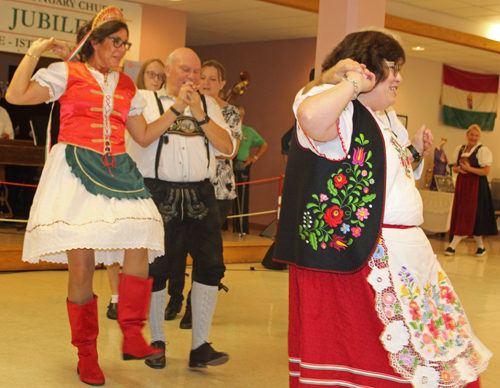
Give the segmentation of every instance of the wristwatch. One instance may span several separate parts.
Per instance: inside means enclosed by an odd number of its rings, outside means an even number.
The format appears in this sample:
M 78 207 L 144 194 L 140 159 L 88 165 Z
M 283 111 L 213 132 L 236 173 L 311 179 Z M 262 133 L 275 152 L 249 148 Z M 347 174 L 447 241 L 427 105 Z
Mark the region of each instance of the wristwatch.
M 413 161 L 418 163 L 419 162 L 421 161 L 421 156 L 420 154 L 413 145 L 410 144 L 407 148 L 411 153 L 413 157 Z
M 206 124 L 210 122 L 210 118 L 207 114 L 203 119 L 204 120 L 198 121 L 197 120 L 197 124 L 200 126 Z

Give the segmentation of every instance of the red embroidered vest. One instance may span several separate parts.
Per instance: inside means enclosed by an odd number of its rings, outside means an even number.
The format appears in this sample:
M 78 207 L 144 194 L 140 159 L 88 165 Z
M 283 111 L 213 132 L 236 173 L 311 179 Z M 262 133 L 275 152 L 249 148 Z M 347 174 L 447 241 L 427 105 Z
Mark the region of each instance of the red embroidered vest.
M 67 62 L 68 70 L 68 82 L 66 90 L 59 100 L 61 104 L 60 113 L 60 129 L 58 141 L 93 150 L 102 154 L 120 154 L 126 152 L 124 136 L 125 126 L 132 100 L 136 92 L 136 88 L 133 82 L 127 75 L 120 73 L 117 86 L 112 96 L 105 96 L 99 84 L 85 65 L 81 63 Z

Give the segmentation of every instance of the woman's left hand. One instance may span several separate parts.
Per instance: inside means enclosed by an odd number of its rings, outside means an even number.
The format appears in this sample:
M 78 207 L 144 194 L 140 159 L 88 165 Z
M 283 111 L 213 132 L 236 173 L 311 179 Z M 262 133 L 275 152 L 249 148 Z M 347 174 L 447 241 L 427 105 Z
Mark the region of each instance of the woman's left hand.
M 71 53 L 71 49 L 67 43 L 62 41 L 56 40 L 54 40 L 53 43 L 52 51 L 62 59 L 67 61 L 67 59 Z
M 31 43 L 30 47 L 28 50 L 29 53 L 38 57 L 39 57 L 44 53 L 48 51 L 52 50 L 54 44 L 55 38 L 51 37 L 53 38 L 48 39 L 40 38 Z
M 433 142 L 433 138 L 432 131 L 424 125 L 417 131 L 412 142 L 412 144 L 420 154 L 421 158 L 425 158 L 429 153 L 431 149 Z

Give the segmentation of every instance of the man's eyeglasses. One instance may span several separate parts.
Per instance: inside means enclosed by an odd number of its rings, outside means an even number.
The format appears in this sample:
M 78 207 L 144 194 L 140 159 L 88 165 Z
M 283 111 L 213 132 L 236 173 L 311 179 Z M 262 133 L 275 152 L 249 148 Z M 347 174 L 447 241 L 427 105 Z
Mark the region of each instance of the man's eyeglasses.
M 121 38 L 117 37 L 113 37 L 109 36 L 105 38 L 108 38 L 113 40 L 113 44 L 115 48 L 119 48 L 123 45 L 125 45 L 125 48 L 127 52 L 130 48 L 132 44 L 132 43 L 124 41 Z
M 145 72 L 148 78 L 152 80 L 155 78 L 158 78 L 159 81 L 165 81 L 166 77 L 166 75 L 161 73 L 156 73 L 152 71 L 147 71 Z
M 399 73 L 400 69 L 400 66 L 391 61 L 385 61 L 388 67 L 393 71 L 394 77 L 397 77 Z

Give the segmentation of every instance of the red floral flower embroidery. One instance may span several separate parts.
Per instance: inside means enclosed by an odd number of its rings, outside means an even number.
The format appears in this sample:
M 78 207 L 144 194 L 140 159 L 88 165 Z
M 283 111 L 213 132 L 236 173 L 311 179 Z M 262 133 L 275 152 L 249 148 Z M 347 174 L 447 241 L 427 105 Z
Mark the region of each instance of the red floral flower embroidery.
M 336 188 L 340 189 L 347 183 L 347 179 L 346 176 L 341 173 L 333 177 L 334 184 Z
M 449 287 L 445 286 L 441 288 L 441 298 L 445 299 L 448 304 L 452 304 L 453 305 L 456 298 L 455 294 L 451 291 Z
M 434 338 L 435 340 L 439 335 L 439 331 L 436 326 L 434 320 L 431 320 L 429 324 L 427 326 L 429 330 Z
M 340 249 L 345 249 L 347 246 L 346 242 L 344 238 L 344 237 L 339 236 L 335 235 L 332 235 L 333 242 L 332 240 L 329 244 L 329 246 L 334 248 L 338 251 L 340 252 Z
M 410 312 L 414 321 L 420 321 L 422 315 L 419 307 L 417 303 L 418 302 L 412 301 L 410 303 Z
M 335 205 L 330 208 L 326 210 L 324 217 L 323 215 L 324 220 L 328 223 L 330 227 L 335 227 L 341 223 L 344 215 L 344 211 L 339 208 L 339 206 Z
M 456 326 L 456 322 L 455 321 L 451 316 L 450 314 L 442 314 L 445 325 L 448 330 L 454 330 Z

